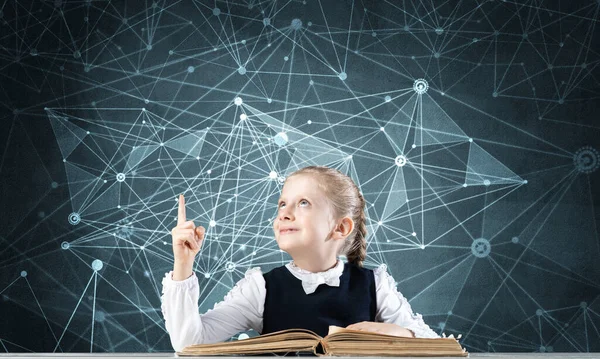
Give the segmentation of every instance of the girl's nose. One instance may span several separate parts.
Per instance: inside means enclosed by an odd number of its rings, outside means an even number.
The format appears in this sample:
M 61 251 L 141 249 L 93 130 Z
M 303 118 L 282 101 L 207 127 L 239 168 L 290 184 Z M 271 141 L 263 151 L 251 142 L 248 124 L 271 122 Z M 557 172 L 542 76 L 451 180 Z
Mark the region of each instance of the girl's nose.
M 285 208 L 280 210 L 279 217 L 279 219 L 280 221 L 286 219 L 290 220 L 293 219 L 293 215 L 291 212 L 291 210 L 288 210 L 287 207 Z

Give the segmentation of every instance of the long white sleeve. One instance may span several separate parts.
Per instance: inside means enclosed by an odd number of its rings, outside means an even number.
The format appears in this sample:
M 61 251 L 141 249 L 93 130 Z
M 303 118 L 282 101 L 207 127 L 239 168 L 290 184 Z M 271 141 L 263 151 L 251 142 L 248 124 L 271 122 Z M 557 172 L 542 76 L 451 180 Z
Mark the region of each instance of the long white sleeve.
M 439 338 L 440 336 L 436 333 L 424 322 L 421 314 L 414 314 L 408 301 L 397 289 L 393 277 L 387 273 L 387 266 L 384 264 L 374 270 L 376 286 L 377 308 L 376 321 L 379 322 L 393 323 L 413 331 L 416 338 Z
M 188 345 L 197 344 L 205 344 L 222 342 L 242 331 L 253 329 L 259 333 L 262 331 L 264 304 L 266 290 L 264 278 L 259 266 L 248 270 L 221 302 L 215 304 L 213 308 L 201 315 L 198 310 L 199 289 L 198 280 L 194 272 L 190 278 L 180 281 L 172 281 L 172 272 L 166 273 L 162 281 L 163 289 L 161 299 L 161 307 L 166 329 L 170 336 L 171 343 L 175 351 L 179 351 Z

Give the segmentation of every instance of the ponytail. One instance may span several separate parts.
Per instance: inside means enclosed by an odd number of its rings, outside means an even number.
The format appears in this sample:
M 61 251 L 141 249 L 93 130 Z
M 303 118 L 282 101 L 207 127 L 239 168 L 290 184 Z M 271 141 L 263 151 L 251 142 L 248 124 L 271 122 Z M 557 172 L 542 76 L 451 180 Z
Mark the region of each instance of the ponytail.
M 346 256 L 349 263 L 352 263 L 360 267 L 363 267 L 363 263 L 366 257 L 366 235 L 367 237 L 366 223 L 364 207 L 365 203 L 362 193 L 358 192 L 358 196 L 360 200 L 360 207 L 358 210 L 358 214 L 355 220 L 356 233 L 348 249 Z

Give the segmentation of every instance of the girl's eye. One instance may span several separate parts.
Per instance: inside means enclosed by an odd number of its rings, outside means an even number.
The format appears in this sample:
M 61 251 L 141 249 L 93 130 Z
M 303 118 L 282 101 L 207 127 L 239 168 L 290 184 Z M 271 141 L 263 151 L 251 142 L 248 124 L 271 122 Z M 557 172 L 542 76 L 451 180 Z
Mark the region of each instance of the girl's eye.
M 299 202 L 302 203 L 304 202 L 308 204 L 309 202 L 307 200 L 303 199 Z M 279 204 L 280 209 L 281 207 L 281 206 L 285 204 L 286 203 L 282 202 Z

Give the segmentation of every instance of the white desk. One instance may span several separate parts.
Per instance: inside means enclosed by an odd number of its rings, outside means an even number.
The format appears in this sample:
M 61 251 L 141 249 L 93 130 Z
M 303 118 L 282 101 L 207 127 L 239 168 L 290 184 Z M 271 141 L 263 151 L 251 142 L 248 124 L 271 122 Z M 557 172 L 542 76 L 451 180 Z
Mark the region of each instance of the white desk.
M 177 356 L 173 353 L 4 353 L 0 353 L 0 358 L 30 359 L 41 358 L 102 358 L 106 359 L 115 358 L 141 358 L 145 357 L 152 358 L 176 358 Z M 600 359 L 600 353 L 470 353 L 470 358 L 495 359 L 557 359 L 561 358 L 574 359 Z M 223 359 L 231 358 L 240 359 L 244 356 L 227 357 L 223 356 L 209 356 L 207 357 L 194 357 L 197 358 Z M 275 356 L 253 356 L 250 358 L 272 358 Z M 423 359 L 423 357 L 402 357 L 409 359 Z M 337 357 L 340 358 L 348 358 L 355 359 L 358 357 Z M 383 358 L 381 357 L 362 357 L 365 358 Z M 181 358 L 195 358 L 193 357 L 178 357 Z

